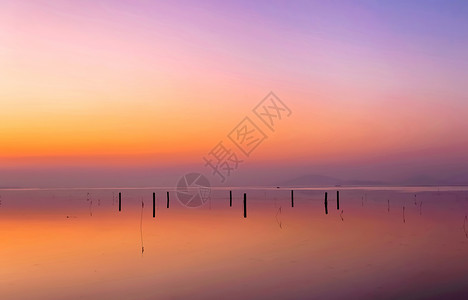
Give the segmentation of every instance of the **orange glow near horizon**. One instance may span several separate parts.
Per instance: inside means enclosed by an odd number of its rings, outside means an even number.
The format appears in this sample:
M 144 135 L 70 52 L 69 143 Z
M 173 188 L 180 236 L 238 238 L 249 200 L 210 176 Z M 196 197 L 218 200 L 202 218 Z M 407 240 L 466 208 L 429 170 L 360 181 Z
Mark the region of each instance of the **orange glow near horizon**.
M 190 13 L 181 7 L 159 4 L 137 4 L 133 7 L 88 3 L 80 5 L 51 2 L 48 6 L 31 3 L 10 3 L 0 11 L 0 67 L 0 162 L 6 167 L 66 165 L 175 165 L 198 162 L 246 116 L 252 116 L 252 108 L 272 90 L 292 109 L 292 115 L 279 123 L 274 133 L 263 127 L 269 137 L 249 159 L 261 162 L 280 161 L 293 164 L 323 164 L 331 161 L 356 162 L 372 157 L 405 156 L 410 159 L 428 151 L 438 157 L 438 163 L 446 163 L 445 157 L 464 159 L 468 141 L 464 132 L 468 131 L 465 115 L 467 107 L 465 86 L 460 80 L 466 71 L 456 62 L 467 54 L 453 54 L 441 45 L 439 61 L 414 49 L 399 50 L 408 43 L 407 38 L 385 27 L 371 11 L 364 12 L 365 27 L 356 22 L 356 31 L 348 33 L 338 24 L 329 24 L 321 29 L 313 24 L 298 24 L 260 18 L 272 26 L 256 27 L 258 15 L 242 15 L 247 19 L 243 23 L 213 13 L 209 7 L 194 9 Z M 410 43 L 426 50 L 425 40 Z M 364 27 L 369 37 L 358 34 Z M 376 32 L 386 37 L 382 40 L 375 37 Z M 229 14 L 241 14 L 234 9 Z

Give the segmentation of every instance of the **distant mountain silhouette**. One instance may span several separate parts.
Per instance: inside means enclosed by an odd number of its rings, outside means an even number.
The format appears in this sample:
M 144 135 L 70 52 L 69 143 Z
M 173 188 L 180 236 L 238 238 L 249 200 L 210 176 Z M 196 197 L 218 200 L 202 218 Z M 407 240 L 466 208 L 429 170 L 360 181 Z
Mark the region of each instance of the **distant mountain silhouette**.
M 367 180 L 344 180 L 333 177 L 313 174 L 309 174 L 311 175 L 306 175 L 282 182 L 283 183 L 277 184 L 280 186 L 303 187 L 314 186 L 334 186 L 338 185 L 345 186 L 367 186 L 382 185 L 386 185 L 386 182 Z
M 315 174 L 310 174 L 298 177 L 275 184 L 275 186 L 305 187 L 318 186 L 393 186 L 397 185 L 410 186 L 428 186 L 451 185 L 468 185 L 468 173 L 463 173 L 442 178 L 437 176 L 437 174 L 433 175 L 421 174 L 415 175 L 402 180 L 387 182 L 372 180 L 348 180 L 327 176 Z
M 439 179 L 434 178 L 433 176 L 422 174 L 418 175 L 416 175 L 397 182 L 398 184 L 405 185 L 443 185 L 442 181 Z
M 457 174 L 457 175 L 446 178 L 446 181 L 449 183 L 447 184 L 460 185 L 468 185 L 468 173 L 464 173 L 460 174 Z
M 410 177 L 398 183 L 406 185 L 429 185 L 433 186 L 442 185 L 468 185 L 468 173 L 463 173 L 465 174 L 460 174 L 454 175 L 447 177 L 439 177 L 432 175 L 421 174 Z

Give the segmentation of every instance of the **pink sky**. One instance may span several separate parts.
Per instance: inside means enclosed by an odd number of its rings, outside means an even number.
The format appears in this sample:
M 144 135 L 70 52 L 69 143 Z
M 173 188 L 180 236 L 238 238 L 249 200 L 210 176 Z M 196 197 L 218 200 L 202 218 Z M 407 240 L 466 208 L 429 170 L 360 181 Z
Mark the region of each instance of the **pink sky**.
M 467 36 L 466 5 L 439 3 L 413 3 L 333 2 L 237 2 L 229 5 L 222 1 L 160 3 L 151 1 L 0 1 L 0 186 L 55 185 L 80 184 L 77 168 L 87 168 L 90 173 L 114 170 L 138 170 L 143 183 L 149 180 L 144 175 L 161 169 L 184 170 L 185 165 L 205 171 L 202 158 L 246 116 L 252 116 L 252 108 L 272 90 L 292 111 L 244 163 L 235 176 L 244 178 L 273 177 L 267 170 L 273 166 L 275 173 L 291 177 L 312 173 L 351 178 L 401 179 L 422 174 L 439 178 L 455 176 L 466 169 L 468 94 L 466 90 L 468 41 Z M 95 177 L 92 181 L 98 186 L 102 179 Z M 118 183 L 125 185 L 125 177 Z

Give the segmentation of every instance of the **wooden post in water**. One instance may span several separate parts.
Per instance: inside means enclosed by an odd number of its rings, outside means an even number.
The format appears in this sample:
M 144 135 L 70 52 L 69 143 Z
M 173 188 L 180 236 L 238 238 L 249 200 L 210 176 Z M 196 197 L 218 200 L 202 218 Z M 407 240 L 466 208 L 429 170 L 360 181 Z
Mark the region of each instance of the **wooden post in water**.
M 293 190 L 291 190 L 291 207 L 294 207 L 294 203 Z
M 155 218 L 155 194 L 153 191 L 153 218 Z
M 325 203 L 324 201 L 325 209 L 325 213 L 328 214 L 328 205 L 327 196 L 327 192 L 325 192 Z
M 246 193 L 244 193 L 244 202 L 243 200 L 244 206 L 244 218 L 248 217 L 247 216 L 246 200 Z
M 339 191 L 337 191 L 337 210 L 339 210 Z
M 232 190 L 230 190 L 230 207 L 232 207 Z
M 121 210 L 121 192 L 119 192 L 119 213 Z
M 167 191 L 167 208 L 169 208 L 169 191 Z

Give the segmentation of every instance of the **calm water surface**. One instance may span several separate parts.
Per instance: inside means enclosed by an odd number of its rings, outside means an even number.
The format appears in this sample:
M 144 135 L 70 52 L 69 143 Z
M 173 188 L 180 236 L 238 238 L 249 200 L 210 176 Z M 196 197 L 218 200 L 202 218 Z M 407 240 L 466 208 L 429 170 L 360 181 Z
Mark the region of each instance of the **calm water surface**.
M 166 208 L 166 189 L 13 190 L 0 190 L 0 299 L 289 299 L 468 299 L 468 187 L 414 188 L 335 188 L 294 190 L 294 207 L 291 207 L 290 189 L 234 189 L 233 206 L 229 208 L 229 191 L 221 189 L 212 191 L 212 197 L 205 206 L 195 209 L 184 208 L 177 200 L 175 192 L 171 192 L 170 208 Z M 243 217 L 243 192 L 247 192 L 247 218 Z M 152 214 L 152 192 L 156 192 L 156 218 Z M 328 214 L 324 213 L 324 192 L 328 192 Z M 118 191 L 122 192 L 122 212 L 118 211 Z M 340 190 L 340 209 L 337 209 L 336 191 Z

